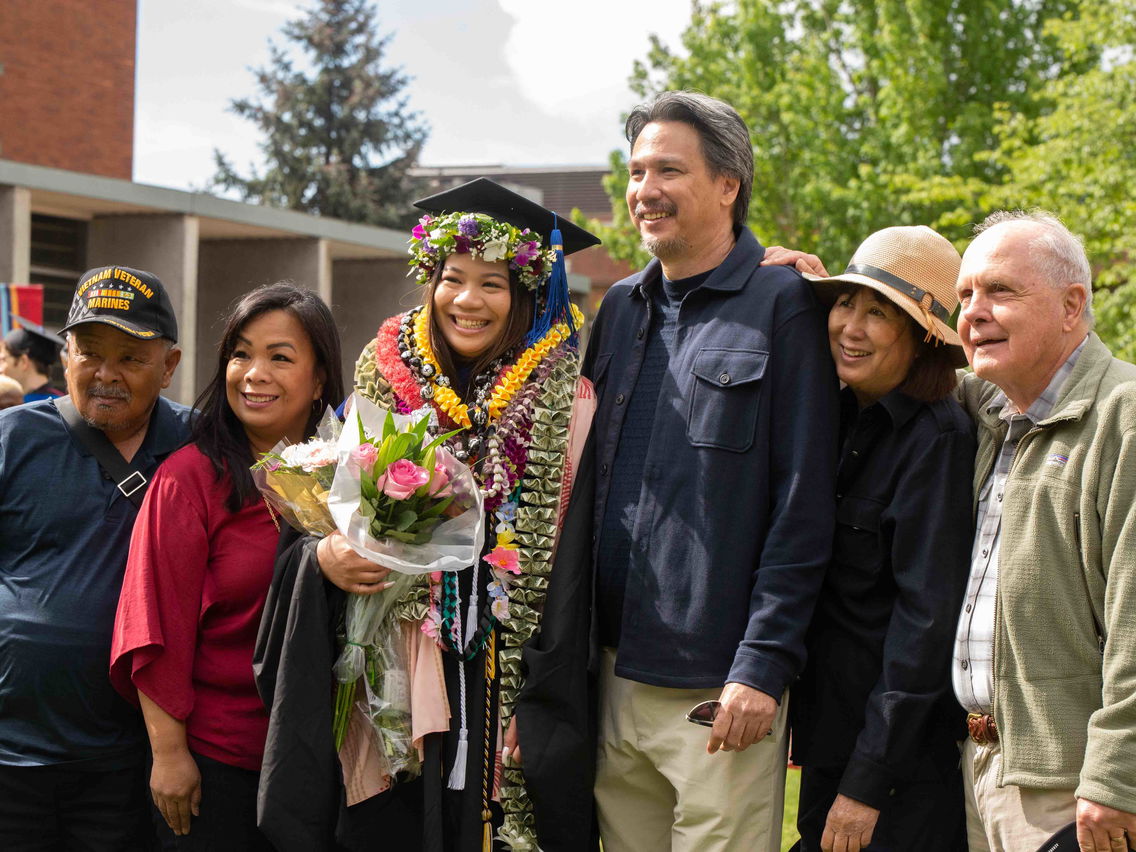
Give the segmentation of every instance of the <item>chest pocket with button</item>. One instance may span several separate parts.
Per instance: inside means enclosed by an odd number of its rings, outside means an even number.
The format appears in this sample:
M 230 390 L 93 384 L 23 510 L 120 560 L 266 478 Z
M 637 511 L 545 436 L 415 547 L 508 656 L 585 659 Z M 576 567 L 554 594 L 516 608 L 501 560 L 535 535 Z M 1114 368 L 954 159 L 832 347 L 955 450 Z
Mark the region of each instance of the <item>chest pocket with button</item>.
M 761 380 L 765 372 L 768 359 L 768 352 L 755 350 L 703 348 L 696 355 L 691 370 L 694 376 L 688 416 L 688 438 L 692 445 L 741 452 L 748 450 L 753 445 L 759 408 Z
M 832 562 L 840 568 L 829 574 L 828 582 L 837 586 L 846 594 L 853 595 L 864 593 L 874 587 L 877 576 L 882 568 L 885 554 L 882 545 L 880 533 L 880 521 L 884 506 L 881 501 L 866 497 L 844 496 L 838 503 L 836 513 L 836 527 L 833 545 Z

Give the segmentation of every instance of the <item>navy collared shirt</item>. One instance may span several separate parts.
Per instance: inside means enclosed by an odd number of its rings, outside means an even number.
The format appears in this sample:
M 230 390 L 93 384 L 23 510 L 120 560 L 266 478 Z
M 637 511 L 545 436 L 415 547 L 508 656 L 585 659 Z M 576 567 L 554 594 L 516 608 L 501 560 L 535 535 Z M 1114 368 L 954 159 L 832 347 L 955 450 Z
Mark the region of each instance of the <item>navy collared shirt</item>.
M 136 509 L 103 472 L 94 457 L 70 433 L 51 399 L 0 411 L 0 765 L 42 765 L 68 763 L 94 769 L 112 769 L 137 758 L 146 739 L 138 712 L 114 691 L 108 677 L 111 636 Z M 190 409 L 159 398 L 146 435 L 132 462 L 147 476 L 188 437 Z
M 666 687 L 707 688 L 738 681 L 778 698 L 803 666 L 805 633 L 829 556 L 833 529 L 838 412 L 836 379 L 827 343 L 824 319 L 810 286 L 791 268 L 759 266 L 765 250 L 747 229 L 740 230 L 735 247 L 708 279 L 683 298 L 654 417 L 630 539 L 616 674 L 626 678 Z M 593 427 L 596 455 L 595 529 L 602 529 L 615 455 L 652 327 L 652 288 L 660 287 L 661 267 L 656 259 L 641 272 L 613 286 L 603 301 L 592 332 L 582 372 L 596 384 L 599 405 Z

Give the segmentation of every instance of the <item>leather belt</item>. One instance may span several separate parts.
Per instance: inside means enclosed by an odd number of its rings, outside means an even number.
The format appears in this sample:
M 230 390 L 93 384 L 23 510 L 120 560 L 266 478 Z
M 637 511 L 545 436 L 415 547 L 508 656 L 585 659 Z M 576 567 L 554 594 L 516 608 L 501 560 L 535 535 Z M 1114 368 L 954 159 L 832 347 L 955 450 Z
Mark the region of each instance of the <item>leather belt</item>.
M 998 742 L 999 738 L 997 726 L 994 717 L 989 714 L 970 713 L 967 717 L 967 726 L 969 735 L 973 742 L 979 745 L 989 745 Z

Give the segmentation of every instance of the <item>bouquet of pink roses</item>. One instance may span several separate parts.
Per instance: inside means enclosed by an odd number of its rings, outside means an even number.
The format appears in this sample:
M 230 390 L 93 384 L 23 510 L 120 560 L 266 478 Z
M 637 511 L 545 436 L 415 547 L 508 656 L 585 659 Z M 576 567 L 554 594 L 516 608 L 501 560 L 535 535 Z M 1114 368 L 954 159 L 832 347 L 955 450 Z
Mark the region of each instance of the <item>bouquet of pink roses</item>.
M 395 586 L 374 595 L 350 595 L 346 611 L 344 646 L 334 668 L 338 686 L 335 705 L 336 748 L 342 745 L 354 707 L 364 712 L 381 735 L 391 774 L 417 769 L 409 735 L 409 708 L 405 698 L 405 671 L 399 667 L 397 648 L 401 630 L 392 607 L 421 574 L 437 571 L 460 571 L 477 561 L 484 537 L 483 497 L 471 471 L 441 445 L 453 432 L 431 438 L 429 409 L 406 415 L 393 414 L 356 395 L 348 406 L 349 414 L 339 441 L 339 462 L 328 499 L 329 512 L 353 549 L 366 558 L 392 569 Z

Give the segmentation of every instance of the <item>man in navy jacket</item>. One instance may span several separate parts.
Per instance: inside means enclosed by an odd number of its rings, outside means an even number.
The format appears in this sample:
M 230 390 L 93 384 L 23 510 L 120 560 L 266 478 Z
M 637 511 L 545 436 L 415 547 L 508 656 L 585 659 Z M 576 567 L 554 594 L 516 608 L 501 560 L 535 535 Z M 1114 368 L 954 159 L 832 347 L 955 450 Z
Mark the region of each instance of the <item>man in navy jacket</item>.
M 667 849 L 779 850 L 786 746 L 786 692 L 804 664 L 803 641 L 828 558 L 834 517 L 837 387 L 820 311 L 810 287 L 790 268 L 759 266 L 765 251 L 745 225 L 754 171 L 748 130 L 734 109 L 714 98 L 687 92 L 666 92 L 632 112 L 626 128 L 631 150 L 627 203 L 653 261 L 608 292 L 595 323 L 583 370 L 596 383 L 599 405 L 594 428 L 596 479 L 595 527 L 596 603 L 603 658 L 596 793 L 601 832 L 606 852 Z M 721 701 L 710 732 L 685 721 L 685 713 L 704 700 Z

